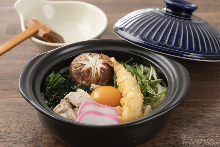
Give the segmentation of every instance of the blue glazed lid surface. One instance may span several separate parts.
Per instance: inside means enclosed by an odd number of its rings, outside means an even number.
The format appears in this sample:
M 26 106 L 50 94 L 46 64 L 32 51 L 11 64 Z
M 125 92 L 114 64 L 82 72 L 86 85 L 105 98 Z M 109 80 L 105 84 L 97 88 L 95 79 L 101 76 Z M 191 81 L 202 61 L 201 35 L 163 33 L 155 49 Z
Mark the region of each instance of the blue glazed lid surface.
M 173 56 L 194 60 L 205 61 L 220 61 L 220 33 L 213 27 L 202 19 L 192 14 L 198 7 L 198 6 L 190 2 L 182 0 L 163 0 L 166 4 L 166 8 L 150 8 L 138 10 L 130 13 L 125 16 L 118 21 L 114 26 L 114 31 L 117 35 L 130 42 L 141 47 L 157 52 Z

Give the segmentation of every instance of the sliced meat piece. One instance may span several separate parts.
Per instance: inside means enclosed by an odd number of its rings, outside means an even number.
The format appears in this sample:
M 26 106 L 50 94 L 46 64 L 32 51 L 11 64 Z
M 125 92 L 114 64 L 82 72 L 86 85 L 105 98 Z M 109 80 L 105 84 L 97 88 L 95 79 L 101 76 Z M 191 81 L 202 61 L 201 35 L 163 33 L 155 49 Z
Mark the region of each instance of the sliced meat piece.
M 94 100 L 88 93 L 81 89 L 78 89 L 77 92 L 71 92 L 64 97 L 64 101 L 65 100 L 75 106 L 77 107 L 75 108 L 79 108 L 82 102 L 84 102 L 86 100 L 94 101 L 95 102 Z
M 70 104 L 64 100 L 62 100 L 61 99 L 60 104 L 57 105 L 53 110 L 53 111 L 63 117 L 71 120 L 76 121 L 77 117 L 77 115 L 76 115 L 77 113 L 75 113 Z

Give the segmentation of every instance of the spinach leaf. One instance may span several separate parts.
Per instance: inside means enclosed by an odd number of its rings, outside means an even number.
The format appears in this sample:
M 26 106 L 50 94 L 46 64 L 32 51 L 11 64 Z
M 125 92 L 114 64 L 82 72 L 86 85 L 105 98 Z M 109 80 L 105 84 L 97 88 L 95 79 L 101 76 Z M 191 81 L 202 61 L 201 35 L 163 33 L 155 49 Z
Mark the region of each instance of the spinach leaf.
M 54 109 L 55 106 L 59 104 L 62 99 L 69 93 L 71 92 L 75 92 L 78 88 L 82 89 L 89 93 L 91 93 L 91 91 L 89 87 L 85 87 L 80 84 L 75 83 L 73 79 L 71 77 L 69 73 L 69 71 L 68 71 L 64 73 L 56 73 L 56 74 L 53 72 L 47 77 L 44 84 L 42 88 L 42 96 L 44 100 L 44 101 L 49 108 Z

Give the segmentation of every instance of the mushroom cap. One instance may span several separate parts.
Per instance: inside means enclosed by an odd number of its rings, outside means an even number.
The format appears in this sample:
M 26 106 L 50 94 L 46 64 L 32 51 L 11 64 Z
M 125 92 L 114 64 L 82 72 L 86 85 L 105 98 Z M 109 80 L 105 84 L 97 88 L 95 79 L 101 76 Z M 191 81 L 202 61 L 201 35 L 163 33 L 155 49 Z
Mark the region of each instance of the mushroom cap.
M 103 59 L 101 55 L 102 54 L 94 53 L 83 53 L 76 57 L 72 62 L 69 69 L 70 71 L 71 76 L 76 83 L 81 84 L 84 86 L 91 86 L 91 84 L 99 85 L 103 86 L 104 85 L 108 85 L 112 83 L 113 79 L 113 68 L 108 65 Z

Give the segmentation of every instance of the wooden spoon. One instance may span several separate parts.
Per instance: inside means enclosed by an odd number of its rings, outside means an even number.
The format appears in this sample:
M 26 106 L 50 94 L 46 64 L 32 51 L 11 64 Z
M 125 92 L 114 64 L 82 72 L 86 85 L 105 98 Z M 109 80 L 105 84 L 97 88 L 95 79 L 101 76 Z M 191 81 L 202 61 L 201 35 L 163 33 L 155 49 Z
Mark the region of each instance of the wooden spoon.
M 0 55 L 4 54 L 6 52 L 22 42 L 28 38 L 32 36 L 37 33 L 38 33 L 38 35 L 47 41 L 53 43 L 64 43 L 63 37 L 53 31 L 49 28 L 43 24 L 43 23 L 36 19 L 31 19 L 27 24 L 28 28 L 24 31 L 11 39 L 0 46 Z

